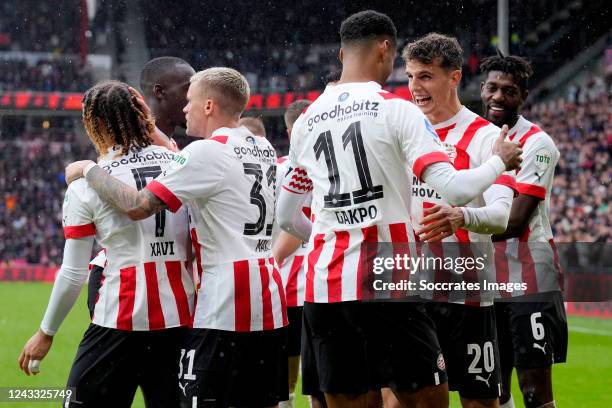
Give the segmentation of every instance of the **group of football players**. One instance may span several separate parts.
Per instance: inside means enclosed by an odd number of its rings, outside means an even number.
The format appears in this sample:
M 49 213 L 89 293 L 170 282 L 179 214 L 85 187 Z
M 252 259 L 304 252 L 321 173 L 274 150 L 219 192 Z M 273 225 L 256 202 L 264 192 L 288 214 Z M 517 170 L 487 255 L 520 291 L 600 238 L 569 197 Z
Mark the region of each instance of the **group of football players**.
M 413 103 L 382 89 L 392 71 L 397 51 L 397 31 L 389 16 L 370 10 L 350 15 L 340 27 L 342 72 L 313 103 L 302 100 L 291 103 L 284 117 L 290 139 L 289 156 L 278 158 L 259 120 L 241 118 L 251 94 L 244 76 L 232 68 L 216 67 L 196 72 L 186 61 L 171 57 L 156 58 L 143 67 L 139 92 L 122 81 L 104 81 L 87 90 L 83 100 L 83 124 L 100 158 L 72 163 L 66 169 L 67 188 L 63 210 L 65 252 L 41 326 L 22 351 L 18 361 L 25 374 L 35 373 L 89 276 L 89 304 L 92 320 L 77 350 L 67 384 L 75 392 L 63 402 L 66 407 L 129 407 L 139 386 L 149 407 L 291 407 L 301 359 L 302 389 L 315 407 L 448 407 L 450 390 L 459 392 L 463 407 L 514 407 L 510 389 L 512 372 L 515 367 L 526 407 L 553 407 L 551 364 L 566 361 L 567 331 L 556 254 L 547 213 L 554 171 L 559 154 L 550 136 L 519 114 L 527 97 L 531 65 L 521 57 L 498 55 L 482 61 L 484 119 L 461 104 L 457 91 L 462 77 L 463 51 L 455 38 L 433 32 L 406 45 L 402 52 Z M 499 298 L 435 292 L 393 301 L 370 301 L 369 277 L 372 261 L 382 246 L 391 244 L 395 253 L 471 256 L 479 247 L 488 260 L 483 274 L 488 281 L 526 283 L 525 290 L 499 294 Z M 180 150 L 171 137 L 175 127 L 185 124 L 187 135 L 199 138 Z M 431 270 L 431 281 L 469 279 L 471 274 Z M 103 250 L 90 264 L 95 239 Z

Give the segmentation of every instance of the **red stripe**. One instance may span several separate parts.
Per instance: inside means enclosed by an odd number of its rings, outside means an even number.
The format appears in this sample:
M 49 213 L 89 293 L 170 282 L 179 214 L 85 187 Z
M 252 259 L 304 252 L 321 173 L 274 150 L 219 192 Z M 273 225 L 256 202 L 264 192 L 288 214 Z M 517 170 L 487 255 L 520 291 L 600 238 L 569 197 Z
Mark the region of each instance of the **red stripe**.
M 362 228 L 363 240 L 361 244 L 357 275 L 357 299 L 362 299 L 363 292 L 362 291 L 362 287 L 365 282 L 372 277 L 368 275 L 373 271 L 373 263 L 378 251 L 378 230 L 376 225 L 373 226 Z M 372 296 L 373 292 L 369 289 L 368 296 Z M 368 276 L 364 276 L 367 272 Z M 368 285 L 368 288 L 373 287 Z
M 531 184 L 524 183 L 520 183 L 516 182 L 517 189 L 520 194 L 530 195 L 543 200 L 546 196 L 546 188 L 539 186 Z
M 132 330 L 132 317 L 135 301 L 136 279 L 136 267 L 128 267 L 120 270 L 119 308 L 118 310 L 117 325 L 117 329 L 122 330 Z
M 299 272 L 301 270 L 304 258 L 304 256 L 294 256 L 290 269 L 289 275 L 287 280 L 286 291 L 286 295 L 287 305 L 290 307 L 294 307 L 298 306 L 297 292 Z
M 514 193 L 515 196 L 518 195 L 518 191 L 517 184 L 515 178 L 511 176 L 506 174 L 503 174 L 497 178 L 494 183 L 495 184 L 503 185 L 508 187 L 512 189 Z
M 287 162 L 287 156 L 282 156 L 284 157 L 278 157 L 277 160 L 277 164 L 281 164 L 285 162 L 286 160 Z
M 308 255 L 308 268 L 306 278 L 305 300 L 309 302 L 314 302 L 314 282 L 315 266 L 320 256 L 325 242 L 324 239 L 324 234 L 317 234 L 314 238 L 314 243 L 312 251 Z
M 198 276 L 198 280 L 197 289 L 201 287 L 203 271 L 201 255 L 201 247 L 199 243 L 196 228 L 191 228 L 191 239 L 195 254 L 196 258 Z
M 156 330 L 165 328 L 165 321 L 162 310 L 159 292 L 157 273 L 155 262 L 145 262 L 144 266 L 146 285 L 149 328 L 151 330 Z
M 532 125 L 530 129 L 522 136 L 518 143 L 520 147 L 523 147 L 527 140 L 533 135 L 542 131 L 538 126 L 534 125 Z
M 532 293 L 537 293 L 538 289 L 534 262 L 528 245 L 530 232 L 529 226 L 519 239 L 518 255 L 522 268 L 521 274 L 522 280 L 527 286 L 525 294 Z
M 228 136 L 224 136 L 220 135 L 218 136 L 214 136 L 208 139 L 210 140 L 218 142 L 222 144 L 226 144 L 228 139 Z
M 263 257 L 258 260 L 261 281 L 262 287 L 262 297 L 263 319 L 263 330 L 270 330 L 274 328 L 274 322 L 272 308 L 272 304 L 270 288 L 270 279 L 268 270 L 266 265 L 266 261 Z
M 175 300 L 181 326 L 189 326 L 191 322 L 190 307 L 186 291 L 182 281 L 182 270 L 180 261 L 166 261 L 165 264 L 169 281 Z
M 387 100 L 394 99 L 405 99 L 403 98 L 390 92 L 380 91 L 382 92 L 378 92 L 379 95 L 383 97 L 383 99 Z
M 444 253 L 443 249 L 442 242 L 438 241 L 434 241 L 425 244 L 432 254 L 439 258 L 444 258 Z M 443 282 L 447 283 L 450 282 L 450 273 L 442 268 L 435 268 L 434 275 L 434 283 Z M 448 291 L 435 290 L 433 293 L 433 299 L 439 301 L 448 301 L 449 295 Z M 429 202 L 423 202 L 422 205 L 424 215 L 426 209 L 434 207 L 437 204 Z M 417 248 L 420 248 L 420 244 L 417 243 Z M 418 235 L 415 234 L 418 243 Z M 421 255 L 419 252 L 419 256 Z
M 328 265 L 328 274 L 327 278 L 328 294 L 328 302 L 337 302 L 342 301 L 342 272 L 344 261 L 344 253 L 348 247 L 350 235 L 348 231 L 336 231 L 335 236 L 336 240 L 332 257 Z
M 168 208 L 171 212 L 175 212 L 182 206 L 182 202 L 165 186 L 161 183 L 153 179 L 145 188 L 149 190 L 157 197 L 168 206 Z
M 281 309 L 283 322 L 283 326 L 286 326 L 288 324 L 287 309 L 286 299 L 282 283 L 282 279 L 274 262 L 274 258 L 269 258 L 269 263 L 272 265 L 273 269 L 272 277 L 275 282 L 277 286 L 281 304 Z
M 507 248 L 507 241 L 499 241 L 494 243 L 495 257 L 496 281 L 498 283 L 509 283 L 510 278 L 510 274 L 508 260 L 506 252 Z M 501 297 L 511 297 L 511 294 L 506 291 L 500 291 Z
M 65 239 L 75 239 L 95 235 L 96 231 L 94 222 L 88 224 L 73 226 L 67 226 L 63 228 L 64 234 Z
M 490 123 L 481 117 L 477 117 L 467 128 L 463 135 L 456 145 L 456 157 L 453 164 L 457 170 L 468 169 L 470 168 L 470 157 L 467 151 L 468 147 L 476 133 L 479 129 L 489 124 Z
M 410 257 L 410 250 L 408 242 L 407 225 L 403 223 L 389 224 L 391 239 L 393 244 L 394 258 L 400 256 L 403 260 L 404 256 Z M 398 283 L 404 280 L 409 280 L 410 276 L 410 270 L 406 269 L 398 269 L 393 271 L 393 282 Z M 392 291 L 392 297 L 397 298 L 401 298 L 404 294 L 400 291 Z
M 235 331 L 251 331 L 251 305 L 250 292 L 249 269 L 249 264 L 248 260 L 244 260 L 234 262 L 234 275 L 235 297 Z
M 435 129 L 436 132 L 441 141 L 445 141 L 446 138 L 450 130 L 454 129 L 456 127 L 456 123 L 454 124 L 453 124 L 443 128 Z
M 425 154 L 421 156 L 414 162 L 413 167 L 413 172 L 415 176 L 419 179 L 421 179 L 422 172 L 430 165 L 437 162 L 451 162 L 447 154 L 443 152 L 436 151 Z

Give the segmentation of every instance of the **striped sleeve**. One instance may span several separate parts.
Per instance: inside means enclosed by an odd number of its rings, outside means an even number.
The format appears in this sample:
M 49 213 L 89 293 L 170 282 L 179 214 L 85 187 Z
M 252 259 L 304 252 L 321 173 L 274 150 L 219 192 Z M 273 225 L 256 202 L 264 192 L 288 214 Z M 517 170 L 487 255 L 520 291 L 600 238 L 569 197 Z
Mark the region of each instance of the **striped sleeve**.
M 79 191 L 84 190 L 86 183 L 84 180 L 77 180 L 69 186 L 66 192 L 63 204 L 63 214 L 62 221 L 65 239 L 76 239 L 85 237 L 95 235 L 96 231 L 95 225 L 93 221 L 93 211 L 79 197 Z

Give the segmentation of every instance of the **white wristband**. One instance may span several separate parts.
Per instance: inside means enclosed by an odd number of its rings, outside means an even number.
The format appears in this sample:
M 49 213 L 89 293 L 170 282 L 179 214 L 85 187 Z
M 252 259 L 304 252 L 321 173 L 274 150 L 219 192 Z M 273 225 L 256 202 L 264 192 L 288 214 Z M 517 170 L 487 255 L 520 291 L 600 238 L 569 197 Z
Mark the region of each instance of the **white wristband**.
M 97 166 L 97 164 L 92 162 L 93 163 L 88 164 L 83 171 L 83 177 L 87 178 L 86 177 L 88 173 L 93 167 Z
M 497 155 L 492 155 L 487 162 L 493 165 L 493 166 L 498 174 L 499 175 L 506 171 L 506 166 L 501 157 Z

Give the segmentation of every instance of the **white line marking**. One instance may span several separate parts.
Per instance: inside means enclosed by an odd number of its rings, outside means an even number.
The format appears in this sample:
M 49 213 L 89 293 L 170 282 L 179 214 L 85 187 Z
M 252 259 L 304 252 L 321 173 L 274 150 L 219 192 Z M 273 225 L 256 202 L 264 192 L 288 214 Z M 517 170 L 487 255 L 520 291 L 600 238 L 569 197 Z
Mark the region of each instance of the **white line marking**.
M 569 331 L 571 331 L 581 333 L 598 335 L 612 337 L 612 331 L 587 328 L 578 326 L 569 326 Z

